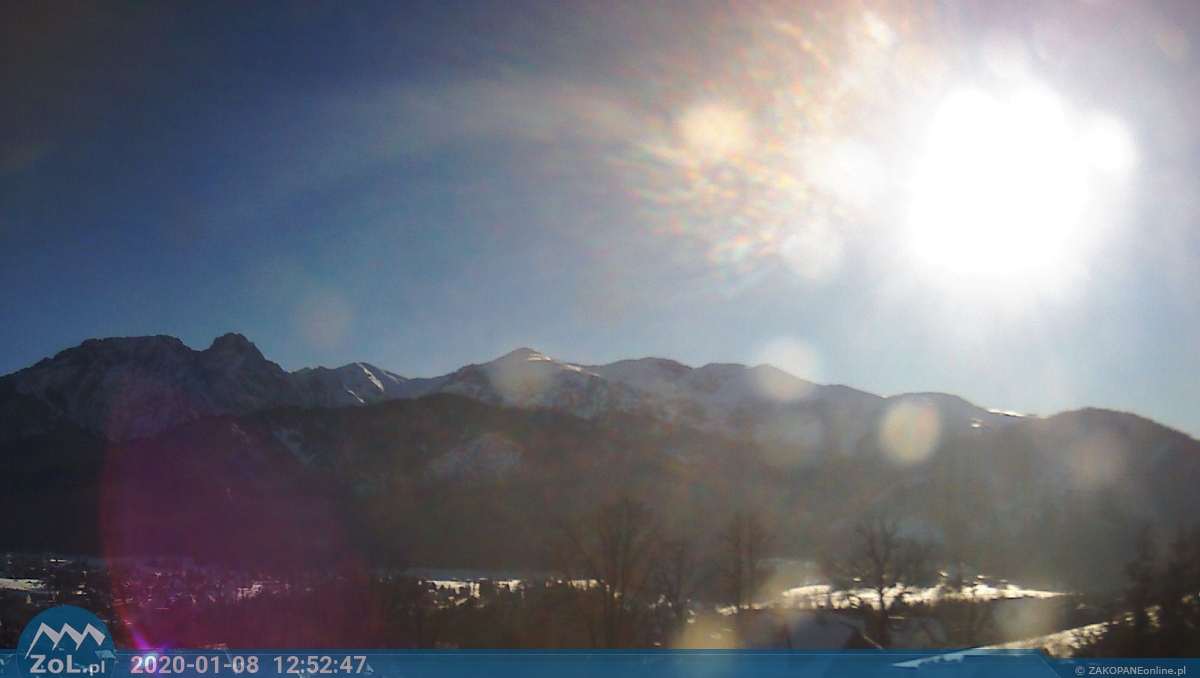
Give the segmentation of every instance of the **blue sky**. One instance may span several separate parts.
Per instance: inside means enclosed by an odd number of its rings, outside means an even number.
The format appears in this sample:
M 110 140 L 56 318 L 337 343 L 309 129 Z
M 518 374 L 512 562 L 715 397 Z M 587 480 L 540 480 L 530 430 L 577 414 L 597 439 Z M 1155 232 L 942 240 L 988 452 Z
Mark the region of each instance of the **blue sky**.
M 0 126 L 0 373 L 9 373 L 90 337 L 169 333 L 200 349 L 226 331 L 240 331 L 286 369 L 363 360 L 411 377 L 438 374 L 527 345 L 582 364 L 656 355 L 695 365 L 711 362 L 772 363 L 812 380 L 878 392 L 943 391 L 995 408 L 1044 413 L 1091 405 L 1129 410 L 1200 435 L 1200 283 L 1194 273 L 1200 254 L 1200 72 L 1200 11 L 1188 3 L 1096 2 L 970 3 L 465 2 L 461 3 L 6 3 L 0 11 Z

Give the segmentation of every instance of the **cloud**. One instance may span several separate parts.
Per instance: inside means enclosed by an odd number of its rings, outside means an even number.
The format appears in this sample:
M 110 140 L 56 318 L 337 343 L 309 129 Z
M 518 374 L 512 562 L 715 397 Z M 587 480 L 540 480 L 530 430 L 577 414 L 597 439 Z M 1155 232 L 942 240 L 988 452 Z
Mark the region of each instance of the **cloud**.
M 529 77 L 503 80 L 477 80 L 426 85 L 396 84 L 327 91 L 285 101 L 258 112 L 246 127 L 247 142 L 234 152 L 256 155 L 245 163 L 253 174 L 235 188 L 244 196 L 232 218 L 250 223 L 266 212 L 292 204 L 303 196 L 353 184 L 357 177 L 442 149 L 481 150 L 491 143 L 529 142 L 545 152 L 568 153 L 574 166 L 601 157 L 578 153 L 581 145 L 601 147 L 635 140 L 647 117 L 613 91 L 577 82 Z M 259 125 L 271 131 L 261 135 Z
M 640 116 L 613 91 L 568 81 L 529 78 L 521 79 L 470 81 L 425 86 L 393 85 L 324 95 L 318 102 L 299 105 L 306 113 L 299 125 L 304 131 L 300 152 L 311 151 L 332 152 L 337 156 L 354 156 L 379 159 L 428 151 L 441 146 L 478 143 L 493 140 L 523 140 L 553 142 L 605 142 L 626 139 L 638 133 Z
M 473 82 L 426 89 L 403 88 L 379 101 L 386 108 L 394 106 L 422 131 L 428 143 L 448 143 L 476 141 L 489 138 L 518 138 L 549 141 L 606 141 L 626 139 L 637 132 L 639 117 L 613 92 L 572 82 L 535 79 Z

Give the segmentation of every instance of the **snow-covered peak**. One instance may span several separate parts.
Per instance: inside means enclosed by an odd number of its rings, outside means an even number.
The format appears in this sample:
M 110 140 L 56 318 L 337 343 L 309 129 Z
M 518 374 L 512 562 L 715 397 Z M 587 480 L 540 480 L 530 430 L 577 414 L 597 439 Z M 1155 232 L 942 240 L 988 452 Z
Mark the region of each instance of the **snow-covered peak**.
M 960 432 L 967 428 L 994 427 L 1004 426 L 1012 422 L 1016 417 L 1009 413 L 998 412 L 979 407 L 958 396 L 948 394 L 924 392 L 925 393 L 907 393 L 895 395 L 886 399 L 889 409 L 902 405 L 931 408 L 936 413 L 937 419 L 943 427 L 950 426 Z
M 818 386 L 772 366 L 762 365 L 752 368 L 737 364 L 711 363 L 699 368 L 692 368 L 674 361 L 656 358 L 628 360 L 600 366 L 592 366 L 585 369 L 601 376 L 627 385 L 655 396 L 695 400 L 711 407 L 726 407 L 742 402 L 764 401 L 769 402 L 791 401 L 815 395 Z
M 409 396 L 406 386 L 411 380 L 367 363 L 356 362 L 333 369 L 321 367 L 315 368 L 305 368 L 293 373 L 292 378 L 302 396 L 304 403 L 309 406 L 342 406 L 370 404 Z
M 660 358 L 645 358 L 633 360 L 624 360 L 600 366 L 589 366 L 587 370 L 606 378 L 655 395 L 668 395 L 677 390 L 679 380 L 693 371 L 693 368 L 674 361 Z
M 449 392 L 503 405 L 523 407 L 549 407 L 562 409 L 578 414 L 588 413 L 593 414 L 604 408 L 595 402 L 598 390 L 611 390 L 613 385 L 578 366 L 555 359 L 533 349 L 521 348 L 486 363 L 466 366 L 447 376 L 426 380 L 415 380 L 408 390 L 412 396 L 432 392 Z M 608 393 L 600 399 L 608 402 L 613 394 Z
M 319 367 L 288 373 L 265 357 L 245 336 L 231 332 L 218 338 L 204 351 L 194 351 L 175 338 L 163 336 L 90 340 L 4 379 L 14 387 L 8 391 L 41 404 L 19 406 L 50 413 L 113 439 L 145 436 L 198 417 L 215 414 L 240 414 L 281 406 L 328 407 L 356 406 L 435 393 L 451 393 L 505 406 L 550 408 L 586 417 L 628 412 L 675 424 L 766 439 L 791 440 L 796 429 L 812 440 L 839 437 L 852 446 L 888 407 L 904 404 L 936 409 L 941 423 L 957 430 L 1006 423 L 1013 418 L 984 410 L 953 396 L 938 394 L 908 394 L 886 399 L 842 386 L 817 385 L 773 366 L 714 363 L 695 368 L 664 358 L 644 358 L 588 367 L 566 362 L 531 348 L 519 348 L 486 363 L 469 365 L 439 378 L 408 379 L 364 362 L 355 362 L 334 369 Z
M 555 371 L 564 370 L 578 372 L 584 371 L 579 366 L 561 361 L 550 357 L 534 349 L 528 348 L 519 348 L 480 366 L 488 372 L 520 370 L 550 370 Z
M 549 357 L 535 349 L 525 347 L 521 347 L 507 353 L 492 361 L 492 363 L 507 362 L 542 361 L 552 361 Z
M 748 399 L 763 399 L 764 391 L 760 387 L 751 370 L 743 365 L 719 363 L 710 363 L 693 371 L 682 380 L 689 388 L 719 401 L 732 402 Z
M 650 358 L 639 360 L 623 360 L 609 365 L 589 366 L 586 370 L 640 392 L 656 413 L 673 422 L 715 430 L 731 431 L 748 411 L 758 409 L 770 409 L 801 400 L 814 394 L 816 386 L 777 368 L 768 366 L 748 367 L 741 365 L 715 363 L 698 367 L 690 367 L 671 360 Z

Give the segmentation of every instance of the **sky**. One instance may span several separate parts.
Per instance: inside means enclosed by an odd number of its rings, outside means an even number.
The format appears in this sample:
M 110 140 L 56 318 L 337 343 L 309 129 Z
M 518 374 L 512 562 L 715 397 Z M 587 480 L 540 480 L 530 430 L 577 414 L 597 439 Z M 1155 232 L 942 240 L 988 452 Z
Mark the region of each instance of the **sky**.
M 239 331 L 286 369 L 364 361 L 406 376 L 434 376 L 526 346 L 582 365 L 655 355 L 697 366 L 711 362 L 770 363 L 818 383 L 840 383 L 876 393 L 946 391 L 990 408 L 1044 414 L 1087 406 L 1129 410 L 1200 436 L 1200 144 L 1200 12 L 1192 2 L 1065 1 L 1061 2 L 511 2 L 11 2 L 0 5 L 0 371 L 13 372 L 91 337 L 168 334 L 200 350 L 224 332 Z

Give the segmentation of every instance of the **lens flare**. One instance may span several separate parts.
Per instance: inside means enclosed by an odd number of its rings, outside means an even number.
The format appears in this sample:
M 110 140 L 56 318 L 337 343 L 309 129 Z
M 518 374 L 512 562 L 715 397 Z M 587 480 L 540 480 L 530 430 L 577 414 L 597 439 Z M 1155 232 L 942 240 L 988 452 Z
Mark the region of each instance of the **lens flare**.
M 738 649 L 739 643 L 736 634 L 717 618 L 712 616 L 697 617 L 692 623 L 687 624 L 673 641 L 671 645 L 672 649 L 687 650 L 721 650 Z M 713 675 L 720 675 L 719 669 Z M 719 665 L 719 659 L 715 664 Z
M 1121 442 L 1111 435 L 1101 434 L 1092 434 L 1069 450 L 1071 462 L 1067 469 L 1071 483 L 1077 486 L 1093 489 L 1105 487 L 1117 482 L 1126 472 L 1121 461 L 1129 455 L 1122 449 Z
M 506 402 L 517 405 L 525 405 L 537 402 L 543 393 L 551 387 L 556 370 L 549 358 L 534 352 L 527 353 L 519 352 L 507 356 L 493 365 L 490 377 L 493 386 Z
M 352 330 L 354 325 L 354 313 L 349 302 L 339 293 L 331 289 L 315 289 L 293 308 L 293 322 L 302 337 L 313 346 L 321 348 L 329 348 L 339 346 Z
M 723 102 L 716 102 L 688 106 L 676 120 L 677 131 L 689 160 L 702 164 L 735 160 L 751 146 L 753 139 L 752 123 L 748 115 L 735 105 Z
M 765 345 L 759 352 L 756 359 L 762 366 L 755 368 L 752 373 L 756 385 L 762 394 L 776 401 L 789 401 L 801 398 L 811 391 L 813 384 L 806 380 L 818 378 L 821 362 L 819 352 L 808 343 L 789 337 L 781 337 Z
M 727 21 L 746 39 L 730 40 L 722 29 L 711 32 L 725 37 L 663 52 L 661 61 L 637 65 L 661 112 L 646 118 L 640 142 L 608 156 L 617 177 L 637 199 L 639 221 L 676 242 L 674 262 L 683 268 L 702 261 L 711 280 L 719 294 L 738 294 L 774 274 L 793 275 L 805 283 L 824 283 L 841 273 L 843 256 L 856 238 L 867 237 L 867 213 L 876 210 L 890 181 L 885 148 L 895 135 L 880 112 L 892 108 L 902 88 L 929 88 L 937 54 L 912 34 L 929 16 L 925 10 L 911 8 L 900 14 L 849 3 L 830 7 L 759 8 L 713 18 L 722 28 Z
M 901 401 L 890 408 L 885 414 L 879 435 L 879 442 L 886 458 L 894 464 L 905 466 L 915 465 L 927 460 L 936 449 L 940 440 L 941 430 L 940 416 L 937 407 L 930 403 L 920 404 L 908 401 Z

